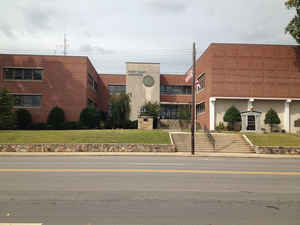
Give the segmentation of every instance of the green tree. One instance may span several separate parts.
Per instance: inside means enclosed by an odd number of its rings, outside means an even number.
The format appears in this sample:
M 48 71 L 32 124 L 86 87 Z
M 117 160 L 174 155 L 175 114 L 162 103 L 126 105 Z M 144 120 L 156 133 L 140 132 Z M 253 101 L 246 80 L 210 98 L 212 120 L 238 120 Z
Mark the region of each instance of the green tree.
M 84 108 L 80 114 L 80 122 L 86 127 L 90 129 L 96 128 L 99 124 L 100 118 L 100 114 L 97 109 L 93 106 L 89 106 L 85 108 Z
M 271 133 L 273 130 L 273 125 L 276 124 L 280 124 L 280 122 L 281 122 L 279 117 L 278 116 L 277 112 L 271 108 L 267 113 L 265 116 L 264 124 L 265 122 L 265 124 L 269 124 L 271 129 Z
M 1 88 L 0 91 L 0 129 L 14 129 L 16 126 L 16 119 L 15 114 L 13 110 L 14 102 L 14 97 L 7 92 L 9 91 L 5 88 Z
M 115 94 L 111 96 L 110 100 L 111 106 L 111 110 L 112 124 L 113 128 L 126 128 L 127 125 L 129 121 L 129 117 L 131 109 L 130 107 L 130 103 L 131 99 L 130 100 L 130 95 L 123 93 L 119 94 Z
M 18 109 L 16 112 L 17 128 L 21 129 L 25 129 L 29 128 L 32 123 L 32 118 L 31 114 L 28 110 L 24 109 Z
M 300 0 L 289 0 L 285 2 L 286 7 L 289 9 L 295 9 L 296 13 L 296 14 L 289 23 L 286 27 L 285 29 L 285 33 L 289 33 L 297 42 L 299 45 L 300 43 Z
M 145 103 L 141 108 L 141 115 L 146 116 L 151 116 L 155 118 L 159 117 L 160 115 L 160 104 L 156 103 L 157 102 L 153 103 L 149 101 L 150 102 Z
M 241 117 L 240 112 L 235 106 L 231 106 L 225 113 L 224 117 L 223 118 L 224 121 L 229 123 L 230 126 L 228 127 L 231 129 L 233 129 L 235 122 L 237 122 L 241 121 Z
M 186 105 L 182 106 L 180 106 L 179 109 L 179 119 L 184 120 L 191 120 L 191 107 Z
M 63 124 L 65 121 L 65 117 L 64 110 L 61 108 L 57 106 L 53 107 L 48 116 L 48 118 L 47 123 L 53 127 L 55 129 L 62 129 Z

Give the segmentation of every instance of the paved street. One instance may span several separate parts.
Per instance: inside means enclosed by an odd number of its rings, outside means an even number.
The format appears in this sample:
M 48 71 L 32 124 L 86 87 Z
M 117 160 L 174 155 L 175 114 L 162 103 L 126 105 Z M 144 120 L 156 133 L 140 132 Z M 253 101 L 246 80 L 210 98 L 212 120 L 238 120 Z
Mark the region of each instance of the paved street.
M 171 157 L 86 157 L 4 157 L 0 158 L 0 223 L 42 223 L 46 225 L 95 225 L 99 224 L 118 225 L 124 224 L 129 225 L 164 225 L 168 224 L 191 225 L 300 225 L 300 160 L 286 159 L 247 159 Z

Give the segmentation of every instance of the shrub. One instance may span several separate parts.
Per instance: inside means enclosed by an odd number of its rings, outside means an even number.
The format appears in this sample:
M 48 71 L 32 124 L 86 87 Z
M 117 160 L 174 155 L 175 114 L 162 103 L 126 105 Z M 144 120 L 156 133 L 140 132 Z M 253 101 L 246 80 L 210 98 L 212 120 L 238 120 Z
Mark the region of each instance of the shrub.
M 126 129 L 137 129 L 138 127 L 138 120 L 133 120 L 135 121 L 128 121 L 128 123 Z
M 32 123 L 29 127 L 29 129 L 36 130 L 46 130 L 50 128 L 48 124 L 39 122 L 37 123 Z
M 18 109 L 16 112 L 17 128 L 22 129 L 28 129 L 32 123 L 32 118 L 31 114 L 28 110 L 24 109 Z
M 81 129 L 82 126 L 80 122 L 72 121 L 68 121 L 70 122 L 66 122 L 62 125 L 62 129 L 70 130 L 74 130 Z
M 191 118 L 191 107 L 189 106 L 180 106 L 179 109 L 179 119 L 184 120 L 190 120 Z
M 280 124 L 281 121 L 280 120 L 276 111 L 271 108 L 267 113 L 266 113 L 264 122 L 265 124 L 269 124 L 271 129 L 271 133 L 273 130 L 274 123 L 275 124 Z
M 228 126 L 228 130 L 233 130 L 234 126 L 234 123 L 237 122 L 241 121 L 241 116 L 239 111 L 235 106 L 231 106 L 225 113 L 224 117 L 223 118 L 224 121 L 229 123 Z
M 50 112 L 48 116 L 48 118 L 47 123 L 54 129 L 61 129 L 65 120 L 65 115 L 63 109 L 57 106 L 55 106 Z
M 80 114 L 80 122 L 81 122 L 83 126 L 82 128 L 86 128 L 90 129 L 95 128 L 98 126 L 100 119 L 100 115 L 96 108 L 91 106 L 87 106 L 89 107 L 84 108 Z
M 15 114 L 13 110 L 14 102 L 14 97 L 7 92 L 9 91 L 5 88 L 1 89 L 0 90 L 0 129 L 14 129 L 16 126 L 16 118 Z
M 219 123 L 217 127 L 216 125 L 216 130 L 220 131 L 224 131 L 225 129 L 224 123 L 220 122 Z

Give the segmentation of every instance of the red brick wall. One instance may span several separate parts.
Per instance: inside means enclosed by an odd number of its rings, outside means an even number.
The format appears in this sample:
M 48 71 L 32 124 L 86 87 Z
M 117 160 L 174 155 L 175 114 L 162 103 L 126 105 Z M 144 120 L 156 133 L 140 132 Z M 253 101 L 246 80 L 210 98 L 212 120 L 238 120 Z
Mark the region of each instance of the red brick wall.
M 109 100 L 109 91 L 108 87 L 110 84 L 117 85 L 126 85 L 126 75 L 124 74 L 98 74 L 99 78 L 99 83 L 100 97 L 99 102 L 100 108 L 102 111 L 107 112 L 108 108 Z
M 7 87 L 10 93 L 31 94 L 42 94 L 42 103 L 40 108 L 27 108 L 32 114 L 34 122 L 41 121 L 45 122 L 51 109 L 56 105 L 64 109 L 67 121 L 75 121 L 79 119 L 80 112 L 86 104 L 86 87 L 87 89 L 86 76 L 86 57 L 73 57 L 51 56 L 16 55 L 0 55 L 0 87 Z M 3 67 L 40 67 L 44 68 L 42 81 L 3 81 Z
M 212 96 L 246 97 L 286 98 L 299 98 L 300 94 L 299 90 L 300 84 L 300 48 L 296 46 L 262 45 L 236 44 L 212 44 L 210 48 L 213 53 L 213 60 L 212 65 L 213 73 Z
M 180 86 L 190 86 L 192 83 L 191 79 L 187 84 L 185 81 L 185 75 L 177 75 L 165 74 L 161 74 L 160 77 L 160 83 L 161 85 Z M 163 94 L 165 95 L 160 95 L 160 101 L 163 102 L 170 102 L 187 103 L 191 103 L 192 99 L 191 95 L 169 95 Z

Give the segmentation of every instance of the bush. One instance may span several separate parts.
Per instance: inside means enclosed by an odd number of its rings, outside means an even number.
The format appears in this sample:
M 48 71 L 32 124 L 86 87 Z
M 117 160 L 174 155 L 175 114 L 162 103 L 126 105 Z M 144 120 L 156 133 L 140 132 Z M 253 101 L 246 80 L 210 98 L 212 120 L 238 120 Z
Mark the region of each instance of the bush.
M 0 89 L 0 129 L 14 129 L 16 126 L 16 118 L 15 114 L 13 110 L 14 102 L 14 98 L 13 96 L 9 94 L 7 89 L 3 88 L 4 89 Z
M 138 120 L 133 120 L 135 121 L 128 121 L 128 123 L 126 129 L 137 129 L 138 127 Z
M 266 113 L 264 122 L 265 124 L 269 124 L 271 129 L 271 133 L 273 130 L 273 125 L 276 124 L 280 124 L 281 121 L 280 120 L 276 111 L 271 108 L 267 113 Z
M 100 115 L 96 108 L 94 107 L 89 106 L 85 108 L 84 108 L 80 114 L 80 122 L 81 122 L 83 126 L 82 128 L 93 129 L 91 128 L 96 128 L 98 126 L 100 119 Z
M 51 128 L 48 124 L 39 122 L 40 123 L 32 123 L 29 127 L 29 129 L 36 130 L 44 130 L 51 129 Z
M 62 129 L 63 124 L 65 121 L 65 115 L 63 109 L 62 109 L 57 106 L 55 106 L 50 112 L 48 116 L 48 117 L 47 123 L 54 129 Z
M 224 123 L 221 122 L 220 121 L 218 126 L 216 126 L 216 130 L 219 131 L 224 131 L 225 129 Z
M 115 128 L 125 128 L 127 123 L 129 120 L 130 110 L 131 112 L 130 104 L 131 98 L 130 100 L 130 95 L 122 93 L 120 94 L 116 94 L 111 96 L 110 100 L 111 106 L 112 127 Z
M 70 122 L 66 122 L 62 125 L 62 129 L 69 130 L 76 130 L 81 129 L 82 125 L 80 122 L 72 121 L 68 121 Z
M 225 113 L 224 117 L 223 118 L 224 121 L 229 123 L 228 126 L 228 130 L 233 130 L 234 126 L 234 123 L 237 122 L 241 121 L 241 116 L 239 111 L 235 106 L 231 106 Z
M 18 130 L 19 129 L 28 129 L 32 123 L 32 118 L 31 114 L 28 110 L 24 109 L 18 109 L 16 112 L 16 118 L 17 122 L 16 122 Z

